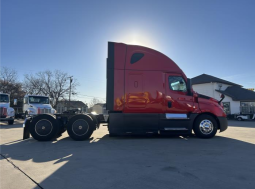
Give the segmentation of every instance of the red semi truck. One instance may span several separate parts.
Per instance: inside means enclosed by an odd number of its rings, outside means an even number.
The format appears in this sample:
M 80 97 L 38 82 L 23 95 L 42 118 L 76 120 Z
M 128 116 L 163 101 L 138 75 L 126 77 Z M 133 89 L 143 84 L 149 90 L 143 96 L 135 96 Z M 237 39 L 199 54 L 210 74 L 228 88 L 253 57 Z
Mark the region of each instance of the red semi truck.
M 178 67 L 176 63 L 162 53 L 152 49 L 140 46 L 123 44 L 123 43 L 108 42 L 107 75 L 107 83 L 106 106 L 109 113 L 107 124 L 110 136 L 123 135 L 139 135 L 168 134 L 187 135 L 191 134 L 193 129 L 196 136 L 202 138 L 209 138 L 214 137 L 218 129 L 221 132 L 227 129 L 227 120 L 226 115 L 221 104 L 222 99 L 218 101 L 210 97 L 198 94 L 193 91 L 190 79 L 188 79 L 182 70 Z M 36 140 L 50 140 L 59 135 L 67 130 L 69 136 L 75 140 L 84 140 L 89 138 L 92 134 L 94 130 L 98 129 L 101 122 L 100 116 L 91 114 L 79 114 L 74 111 L 70 111 L 63 114 L 57 114 L 53 115 L 47 114 L 42 114 L 27 118 L 24 123 L 24 132 L 23 139 L 30 137 L 30 133 Z

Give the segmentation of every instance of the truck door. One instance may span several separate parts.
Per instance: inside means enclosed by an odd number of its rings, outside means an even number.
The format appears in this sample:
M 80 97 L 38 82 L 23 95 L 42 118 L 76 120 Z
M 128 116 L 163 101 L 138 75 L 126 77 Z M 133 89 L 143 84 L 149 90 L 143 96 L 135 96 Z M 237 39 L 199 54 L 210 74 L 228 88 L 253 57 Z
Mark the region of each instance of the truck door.
M 186 82 L 182 75 L 166 73 L 165 84 L 166 82 L 165 89 L 165 114 L 161 114 L 159 129 L 161 133 L 162 131 L 166 132 L 170 131 L 173 132 L 184 133 L 188 133 L 192 131 L 192 122 L 194 119 L 191 113 L 193 110 L 193 97 L 188 95 L 187 86 Z
M 193 110 L 193 98 L 192 96 L 188 96 L 187 85 L 185 80 L 182 76 L 177 74 L 173 74 L 167 73 L 166 76 L 166 101 L 165 99 L 166 105 L 166 113 L 173 114 L 187 114 L 192 112 Z

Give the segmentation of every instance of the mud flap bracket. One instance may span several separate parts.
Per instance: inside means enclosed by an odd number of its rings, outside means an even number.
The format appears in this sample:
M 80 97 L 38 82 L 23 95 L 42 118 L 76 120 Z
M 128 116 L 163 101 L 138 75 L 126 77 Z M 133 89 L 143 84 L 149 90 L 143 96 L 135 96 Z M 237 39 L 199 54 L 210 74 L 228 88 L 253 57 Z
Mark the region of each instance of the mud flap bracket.
M 32 119 L 33 118 L 29 117 L 25 119 L 23 125 L 23 140 L 30 138 L 30 134 L 29 127 Z

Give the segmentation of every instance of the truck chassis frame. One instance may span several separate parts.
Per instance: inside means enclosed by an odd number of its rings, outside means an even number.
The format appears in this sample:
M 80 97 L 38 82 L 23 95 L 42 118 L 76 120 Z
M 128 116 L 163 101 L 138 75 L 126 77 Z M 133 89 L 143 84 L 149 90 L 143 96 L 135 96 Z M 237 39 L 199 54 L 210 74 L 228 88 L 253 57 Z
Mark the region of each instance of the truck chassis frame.
M 62 114 L 41 114 L 27 117 L 24 121 L 23 128 L 23 140 L 28 139 L 32 135 L 36 140 L 43 141 L 52 140 L 50 139 L 56 138 L 62 135 L 66 130 L 71 138 L 75 140 L 84 140 L 88 138 L 92 134 L 94 130 L 99 129 L 100 123 L 106 123 L 103 119 L 102 115 L 94 114 L 78 114 L 74 112 Z

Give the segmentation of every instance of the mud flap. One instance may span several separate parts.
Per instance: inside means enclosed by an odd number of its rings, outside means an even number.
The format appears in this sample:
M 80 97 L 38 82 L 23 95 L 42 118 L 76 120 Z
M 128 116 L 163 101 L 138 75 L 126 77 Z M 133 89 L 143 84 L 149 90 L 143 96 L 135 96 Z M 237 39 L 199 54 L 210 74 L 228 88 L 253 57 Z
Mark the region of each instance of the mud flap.
M 86 114 L 89 115 L 91 117 L 96 127 L 95 130 L 98 129 L 99 129 L 100 125 L 101 121 L 100 123 L 99 115 L 98 114 L 94 114 L 88 113 L 90 114 Z
M 25 119 L 23 125 L 23 140 L 30 138 L 30 134 L 29 127 L 32 119 L 33 118 L 29 117 Z

